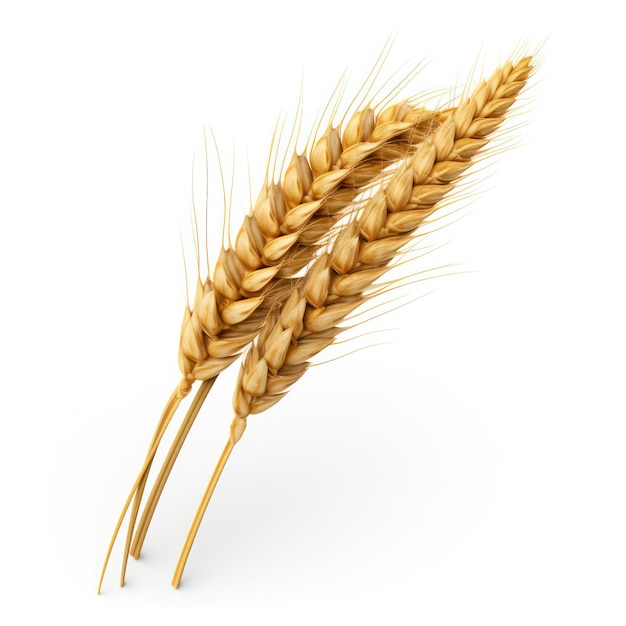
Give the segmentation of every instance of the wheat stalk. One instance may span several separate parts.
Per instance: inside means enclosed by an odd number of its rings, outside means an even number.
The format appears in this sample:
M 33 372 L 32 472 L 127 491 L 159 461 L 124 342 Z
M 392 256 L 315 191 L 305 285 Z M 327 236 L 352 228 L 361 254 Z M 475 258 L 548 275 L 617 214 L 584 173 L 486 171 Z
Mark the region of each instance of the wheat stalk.
M 293 288 L 288 298 L 270 314 L 269 320 L 248 352 L 241 367 L 233 399 L 234 419 L 231 425 L 230 436 L 196 513 L 180 556 L 172 582 L 175 587 L 179 585 L 192 545 L 213 492 L 229 456 L 245 430 L 248 414 L 264 412 L 280 400 L 309 367 L 309 360 L 334 342 L 343 329 L 340 325 L 358 307 L 382 291 L 375 283 L 390 268 L 401 252 L 414 237 L 416 229 L 433 213 L 488 143 L 488 138 L 504 121 L 505 115 L 526 83 L 532 69 L 530 56 L 515 63 L 510 62 L 500 68 L 453 111 L 448 112 L 445 120 L 411 156 L 403 161 L 389 180 L 382 184 L 353 219 L 341 228 L 327 251 L 322 252 Z
M 438 125 L 438 114 L 404 101 L 384 109 L 379 115 L 371 106 L 356 112 L 342 131 L 339 127 L 329 126 L 312 148 L 309 158 L 296 154 L 286 171 L 282 184 L 267 180 L 251 215 L 247 216 L 237 236 L 234 248 L 222 248 L 212 277 L 198 283 L 193 307 L 186 306 L 181 332 L 179 362 L 183 376 L 160 419 L 143 466 L 122 510 L 107 552 L 100 581 L 101 586 L 111 552 L 123 520 L 132 501 L 132 507 L 124 551 L 120 584 L 124 584 L 128 554 L 138 557 L 159 497 L 183 443 L 202 404 L 219 373 L 233 362 L 263 327 L 269 311 L 282 302 L 290 291 L 290 278 L 314 258 L 319 242 L 328 236 L 333 226 L 350 208 L 353 199 L 376 180 L 390 163 L 412 152 Z M 177 408 L 196 380 L 201 380 L 202 384 L 179 430 L 152 490 L 135 534 L 135 524 L 151 465 L 161 440 Z

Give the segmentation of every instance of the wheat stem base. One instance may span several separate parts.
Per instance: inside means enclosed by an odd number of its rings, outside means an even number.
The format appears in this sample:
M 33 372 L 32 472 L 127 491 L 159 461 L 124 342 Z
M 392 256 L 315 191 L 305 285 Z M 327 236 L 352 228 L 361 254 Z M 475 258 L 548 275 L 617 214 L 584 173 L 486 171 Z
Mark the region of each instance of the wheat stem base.
M 128 496 L 118 520 L 106 554 L 98 587 L 98 594 L 100 593 L 104 577 L 110 556 L 122 524 L 131 503 L 135 497 L 135 503 L 133 507 L 135 514 L 139 507 L 141 496 L 137 495 L 143 491 L 151 465 L 161 440 L 173 416 L 185 394 L 181 393 L 181 385 L 179 385 L 172 394 L 167 402 L 160 418 L 143 465 L 134 484 Z M 125 573 L 130 543 L 134 522 L 131 517 L 132 526 L 130 524 L 126 542 L 126 548 L 123 560 L 122 571 L 120 579 L 120 586 L 124 587 Z
M 179 587 L 185 566 L 204 515 L 223 470 L 234 447 L 241 437 L 246 427 L 246 419 L 237 417 L 231 423 L 230 436 L 215 468 L 195 515 L 179 558 L 172 581 L 172 585 L 176 588 Z
M 147 500 L 135 533 L 130 553 L 135 559 L 139 558 L 151 521 L 166 483 L 184 443 L 198 414 L 212 387 L 217 377 L 202 382 L 181 424 Z

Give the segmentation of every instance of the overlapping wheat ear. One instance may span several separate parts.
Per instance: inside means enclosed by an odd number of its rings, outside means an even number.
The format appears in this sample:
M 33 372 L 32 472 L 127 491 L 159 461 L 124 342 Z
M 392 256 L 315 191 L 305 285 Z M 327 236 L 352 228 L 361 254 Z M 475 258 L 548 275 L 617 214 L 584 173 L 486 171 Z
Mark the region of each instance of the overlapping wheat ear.
M 112 547 L 129 505 L 135 496 L 124 555 L 121 580 L 123 585 L 127 557 L 142 494 L 157 447 L 179 403 L 196 379 L 203 381 L 166 458 L 139 525 L 132 553 L 138 557 L 156 503 L 182 444 L 217 375 L 261 332 L 243 364 L 235 397 L 236 414 L 228 444 L 215 471 L 186 542 L 173 582 L 177 587 L 192 542 L 209 499 L 232 447 L 242 434 L 247 413 L 265 410 L 283 396 L 286 389 L 306 371 L 309 358 L 331 343 L 340 330 L 336 325 L 358 306 L 381 290 L 370 285 L 385 272 L 413 231 L 451 187 L 452 180 L 461 175 L 474 153 L 482 147 L 481 139 L 495 130 L 526 79 L 521 74 L 530 72 L 527 60 L 504 68 L 470 98 L 474 105 L 463 103 L 458 110 L 436 114 L 406 102 L 386 108 L 379 114 L 369 106 L 354 113 L 341 135 L 340 128 L 330 126 L 314 144 L 308 156 L 295 155 L 280 184 L 268 178 L 251 215 L 246 218 L 233 248 L 222 249 L 212 280 L 199 281 L 193 308 L 187 307 L 181 335 L 180 364 L 184 377 L 165 407 L 145 461 L 123 509 L 108 550 L 100 581 L 101 585 Z M 435 137 L 445 137 L 437 128 L 443 119 L 451 119 L 456 126 L 455 150 L 443 162 L 441 149 L 434 148 L 436 160 L 423 188 L 416 190 L 417 205 L 401 203 L 398 189 L 408 180 L 406 162 L 362 210 L 353 200 L 364 190 L 384 180 L 383 172 L 392 161 L 412 156 L 411 169 L 424 152 L 424 139 L 431 148 Z M 357 265 L 348 270 L 346 251 L 355 249 L 355 223 L 361 230 Z M 311 307 L 317 307 L 320 320 L 334 319 L 330 327 L 313 331 Z M 329 290 L 323 301 L 313 295 L 328 278 Z M 458 129 L 465 118 L 473 120 L 461 138 Z M 305 276 L 293 281 L 293 275 L 307 266 Z M 335 226 L 346 215 L 353 214 L 347 225 Z M 319 253 L 322 242 L 329 251 Z
M 321 243 L 332 234 L 334 225 L 354 208 L 351 201 L 382 177 L 390 164 L 413 153 L 439 124 L 440 114 L 421 107 L 415 101 L 405 100 L 378 110 L 371 104 L 355 112 L 342 130 L 341 125 L 330 125 L 315 141 L 308 154 L 295 154 L 280 183 L 270 180 L 268 173 L 260 195 L 250 215 L 246 216 L 232 248 L 222 248 L 212 276 L 198 282 L 193 307 L 186 308 L 181 331 L 179 363 L 183 378 L 168 401 L 156 428 L 146 459 L 125 503 L 108 550 L 100 581 L 101 585 L 111 551 L 125 515 L 134 497 L 125 547 L 120 581 L 123 586 L 128 553 L 138 557 L 161 492 L 192 424 L 218 375 L 235 360 L 266 324 L 268 313 L 284 302 L 291 292 L 293 276 L 314 260 Z M 153 487 L 136 532 L 135 524 L 149 472 L 159 444 L 178 406 L 197 379 L 202 383 L 185 417 Z
M 344 328 L 340 325 L 357 308 L 382 291 L 376 281 L 391 268 L 403 249 L 412 241 L 418 228 L 437 208 L 488 144 L 489 138 L 499 127 L 524 86 L 532 70 L 530 56 L 515 62 L 508 62 L 474 90 L 412 154 L 401 163 L 390 179 L 382 183 L 378 189 L 340 230 L 332 242 L 319 254 L 303 276 L 295 282 L 287 299 L 271 311 L 270 316 L 242 363 L 233 399 L 235 417 L 231 425 L 229 438 L 197 511 L 179 559 L 172 582 L 175 587 L 179 585 L 192 545 L 213 492 L 229 456 L 245 430 L 248 414 L 264 412 L 280 400 L 309 367 L 311 358 L 333 343 Z

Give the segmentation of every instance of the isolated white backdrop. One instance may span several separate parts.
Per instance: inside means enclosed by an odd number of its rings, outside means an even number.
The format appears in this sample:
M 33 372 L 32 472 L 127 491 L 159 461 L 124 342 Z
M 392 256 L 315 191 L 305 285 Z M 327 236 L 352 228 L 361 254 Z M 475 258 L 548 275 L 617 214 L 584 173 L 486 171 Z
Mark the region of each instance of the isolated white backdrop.
M 508 7 L 499 2 L 292 3 L 270 0 L 252 6 L 189 2 L 5 2 L 0 10 L 0 250 L 3 304 L 0 330 L 2 398 L 0 556 L 0 613 L 3 623 L 128 624 L 214 623 L 225 624 L 623 624 L 626 547 L 624 353 L 624 243 L 622 76 L 624 49 L 620 21 L 605 0 L 581 9 L 535 0 Z M 487 73 L 521 43 L 542 48 L 543 64 L 531 89 L 520 146 L 502 156 L 466 218 L 440 235 L 449 244 L 438 258 L 463 264 L 471 273 L 438 281 L 435 292 L 372 326 L 395 329 L 381 338 L 389 343 L 313 369 L 272 412 L 252 418 L 210 505 L 178 592 L 168 584 L 188 526 L 228 431 L 232 377 L 225 376 L 196 424 L 159 506 L 141 561 L 129 563 L 127 588 L 118 588 L 119 544 L 100 597 L 95 594 L 102 558 L 121 505 L 134 479 L 163 403 L 177 380 L 176 349 L 185 293 L 177 225 L 187 236 L 192 156 L 202 153 L 202 125 L 210 125 L 226 154 L 234 144 L 244 171 L 247 150 L 254 189 L 260 184 L 273 127 L 280 112 L 293 112 L 303 78 L 306 110 L 316 112 L 346 67 L 358 81 L 367 73 L 388 35 L 396 33 L 388 73 L 407 61 L 430 60 L 411 90 L 460 85 L 479 53 Z M 236 212 L 247 207 L 247 182 L 239 177 L 233 198 Z

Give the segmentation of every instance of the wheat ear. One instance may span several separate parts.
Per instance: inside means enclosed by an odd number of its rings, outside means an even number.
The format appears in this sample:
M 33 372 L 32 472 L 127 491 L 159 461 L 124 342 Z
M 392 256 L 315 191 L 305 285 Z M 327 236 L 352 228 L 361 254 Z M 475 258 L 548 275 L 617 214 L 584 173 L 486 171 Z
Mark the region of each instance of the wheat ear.
M 439 122 L 437 114 L 403 103 L 387 108 L 378 115 L 370 108 L 355 113 L 342 135 L 339 128 L 330 127 L 315 144 L 308 159 L 305 155 L 294 155 L 281 183 L 266 181 L 251 214 L 246 217 L 232 248 L 222 248 L 211 279 L 198 284 L 193 309 L 187 308 L 181 333 L 179 364 L 184 377 L 191 382 L 213 378 L 235 359 L 256 334 L 249 326 L 256 326 L 257 333 L 268 311 L 257 317 L 255 324 L 240 327 L 241 323 L 251 319 L 258 308 L 267 303 L 268 292 L 283 285 L 279 279 L 290 279 L 314 258 L 318 244 L 350 207 L 353 199 L 375 180 L 390 163 L 405 156 L 425 139 Z
M 222 249 L 212 281 L 199 284 L 193 310 L 187 309 L 181 335 L 180 364 L 188 379 L 212 380 L 233 361 L 258 333 L 266 318 L 268 310 L 283 300 L 287 281 L 313 258 L 318 243 L 344 214 L 352 199 L 375 180 L 389 164 L 414 150 L 438 124 L 437 114 L 404 101 L 386 108 L 379 115 L 370 107 L 353 114 L 342 135 L 339 127 L 330 127 L 315 144 L 308 159 L 303 155 L 295 155 L 286 171 L 282 185 L 267 182 L 251 215 L 247 216 L 236 240 L 235 249 Z M 202 403 L 193 403 L 173 443 L 141 516 L 130 552 L 137 559 L 162 490 Z M 202 356 L 205 347 L 207 358 L 203 361 L 194 361 Z
M 267 181 L 251 215 L 247 216 L 237 237 L 234 249 L 223 249 L 217 262 L 213 278 L 198 283 L 193 308 L 186 308 L 181 331 L 179 364 L 184 377 L 177 389 L 178 402 L 187 394 L 195 380 L 203 381 L 199 394 L 204 396 L 220 372 L 233 362 L 258 333 L 270 309 L 284 298 L 285 280 L 309 262 L 314 254 L 314 246 L 340 217 L 352 199 L 374 180 L 394 160 L 406 155 L 427 136 L 438 123 L 438 115 L 405 101 L 382 110 L 379 115 L 370 107 L 353 114 L 342 135 L 340 128 L 330 127 L 315 144 L 309 159 L 302 155 L 295 155 L 285 174 L 282 185 Z M 138 532 L 134 533 L 139 508 L 153 459 L 176 407 L 160 423 L 141 471 L 129 498 L 134 498 L 125 545 L 120 583 L 123 587 L 129 552 L 138 558 L 150 521 L 163 488 L 187 434 L 203 402 L 203 398 L 193 403 L 172 445 L 140 521 Z M 129 505 L 125 505 L 116 527 L 102 570 L 101 585 L 110 553 Z
M 309 367 L 309 360 L 334 342 L 342 329 L 339 325 L 357 308 L 381 290 L 375 284 L 414 236 L 414 232 L 438 206 L 472 164 L 475 157 L 488 143 L 488 137 L 501 125 L 507 112 L 526 83 L 531 71 L 531 57 L 527 57 L 514 64 L 510 62 L 498 70 L 459 105 L 410 158 L 402 162 L 391 178 L 366 203 L 359 215 L 342 228 L 329 251 L 321 254 L 298 283 L 280 309 L 272 313 L 270 320 L 248 352 L 241 367 L 233 401 L 235 415 L 227 444 L 203 497 L 182 550 L 172 581 L 173 587 L 178 587 L 199 526 L 227 459 L 244 432 L 248 414 L 265 411 L 280 400 Z

